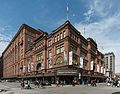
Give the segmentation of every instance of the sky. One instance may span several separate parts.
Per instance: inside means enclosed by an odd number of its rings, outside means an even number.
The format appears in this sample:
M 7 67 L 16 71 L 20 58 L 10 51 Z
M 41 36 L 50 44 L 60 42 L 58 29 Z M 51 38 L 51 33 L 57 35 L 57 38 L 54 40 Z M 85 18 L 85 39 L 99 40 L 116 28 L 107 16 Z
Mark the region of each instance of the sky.
M 0 54 L 2 53 L 8 44 L 8 42 L 5 42 L 11 40 L 14 35 L 15 35 L 19 28 L 22 24 L 27 24 L 32 27 L 36 29 L 41 29 L 44 31 L 48 32 L 49 34 L 55 29 L 65 22 L 67 20 L 66 11 L 66 5 L 67 5 L 66 1 L 68 1 L 68 17 L 70 22 L 77 28 L 85 38 L 90 37 L 94 39 L 98 45 L 98 49 L 102 52 L 105 53 L 110 52 L 114 52 L 115 56 L 115 61 L 116 69 L 115 67 L 116 72 L 120 72 L 120 8 L 119 3 L 120 5 L 120 0 L 0 0 L 0 40 L 6 40 L 4 41 L 0 41 Z

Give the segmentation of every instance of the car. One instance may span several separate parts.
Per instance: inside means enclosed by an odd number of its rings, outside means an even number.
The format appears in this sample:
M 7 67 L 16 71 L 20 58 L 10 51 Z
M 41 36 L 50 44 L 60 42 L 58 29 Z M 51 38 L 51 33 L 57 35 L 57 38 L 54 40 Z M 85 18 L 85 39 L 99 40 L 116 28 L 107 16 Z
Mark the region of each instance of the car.
M 5 81 L 7 82 L 16 82 L 16 80 L 10 79 L 8 80 Z

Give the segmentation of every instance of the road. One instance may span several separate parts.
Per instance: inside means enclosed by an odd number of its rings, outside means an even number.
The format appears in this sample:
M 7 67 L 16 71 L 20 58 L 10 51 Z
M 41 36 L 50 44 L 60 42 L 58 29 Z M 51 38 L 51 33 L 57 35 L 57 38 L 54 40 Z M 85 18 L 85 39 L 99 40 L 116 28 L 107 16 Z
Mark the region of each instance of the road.
M 97 87 L 88 86 L 82 85 L 78 85 L 74 87 L 70 85 L 68 85 L 61 87 L 62 86 L 58 87 L 54 86 L 56 85 L 50 86 L 46 86 L 45 89 L 39 88 L 35 88 L 32 84 L 32 89 L 21 89 L 20 87 L 20 83 L 10 82 L 12 83 L 8 82 L 1 82 L 0 85 L 0 89 L 5 89 L 9 91 L 4 92 L 6 91 L 0 92 L 0 94 L 120 94 L 120 87 L 116 88 L 118 87 L 107 87 L 106 84 L 98 84 Z

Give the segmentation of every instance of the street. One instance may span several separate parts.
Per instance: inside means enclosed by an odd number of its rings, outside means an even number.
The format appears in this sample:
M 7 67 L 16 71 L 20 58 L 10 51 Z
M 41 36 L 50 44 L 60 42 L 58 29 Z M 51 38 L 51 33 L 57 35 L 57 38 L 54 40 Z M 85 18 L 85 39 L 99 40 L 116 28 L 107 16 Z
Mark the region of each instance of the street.
M 84 85 L 77 85 L 74 87 L 70 85 L 63 86 L 57 87 L 55 85 L 49 86 L 45 86 L 45 88 L 44 89 L 40 87 L 41 88 L 37 88 L 33 85 L 31 85 L 32 89 L 21 89 L 20 84 L 21 83 L 13 82 L 9 83 L 11 82 L 1 82 L 0 85 L 0 89 L 4 89 L 8 91 L 4 91 L 0 92 L 0 94 L 120 94 L 120 88 L 118 87 L 107 87 L 105 83 L 99 84 L 97 84 L 97 87 L 88 86 Z

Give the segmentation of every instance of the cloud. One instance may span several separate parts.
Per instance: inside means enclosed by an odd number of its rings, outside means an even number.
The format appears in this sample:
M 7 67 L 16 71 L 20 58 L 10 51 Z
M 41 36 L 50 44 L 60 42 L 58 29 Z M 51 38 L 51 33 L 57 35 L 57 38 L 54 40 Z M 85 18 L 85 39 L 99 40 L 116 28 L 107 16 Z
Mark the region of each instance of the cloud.
M 2 55 L 2 53 L 5 49 L 9 43 L 10 39 L 11 41 L 12 36 L 11 31 L 10 33 L 11 27 L 7 26 L 0 26 L 0 55 Z M 8 32 L 9 32 L 9 33 L 8 34 Z
M 89 21 L 94 20 L 94 21 L 88 24 L 80 23 L 82 22 L 76 23 L 75 22 L 75 26 L 87 39 L 87 37 L 91 37 L 96 41 L 98 45 L 98 49 L 104 53 L 110 52 L 114 52 L 116 57 L 115 62 L 117 67 L 116 68 L 116 72 L 120 71 L 120 66 L 118 68 L 118 65 L 120 65 L 120 58 L 119 59 L 120 53 L 120 37 L 119 39 L 120 31 L 119 33 L 120 29 L 120 12 L 118 12 L 118 11 L 113 14 L 111 13 L 113 13 L 111 7 L 113 7 L 112 2 L 111 4 L 109 1 L 111 0 L 105 0 L 107 1 L 103 2 L 100 0 L 94 0 L 94 2 L 90 3 L 88 10 L 82 15 L 84 15 L 86 20 Z M 99 20 L 92 19 L 92 16 L 97 18 L 99 18 Z M 87 18 L 88 16 L 89 18 L 89 19 Z M 110 3 L 106 3 L 108 2 L 109 2 Z
M 112 4 L 111 0 L 104 0 L 106 1 L 100 0 L 92 0 L 94 1 L 90 4 L 90 8 L 92 8 L 97 16 L 99 16 L 104 17 L 109 15 L 107 14 L 109 14 L 111 10 Z

